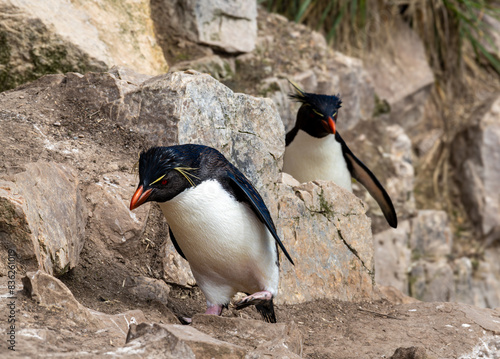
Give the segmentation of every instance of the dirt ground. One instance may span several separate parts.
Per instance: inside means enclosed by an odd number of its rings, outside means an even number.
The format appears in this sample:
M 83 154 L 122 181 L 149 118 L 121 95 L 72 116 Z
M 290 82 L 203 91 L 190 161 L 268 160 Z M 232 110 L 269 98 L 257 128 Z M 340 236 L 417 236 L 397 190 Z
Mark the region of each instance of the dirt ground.
M 497 358 L 500 351 L 500 331 L 476 324 L 473 309 L 450 303 L 429 303 L 393 304 L 386 300 L 361 303 L 342 302 L 333 300 L 320 300 L 296 305 L 278 305 L 276 309 L 279 323 L 295 323 L 302 336 L 302 355 L 306 358 L 390 358 L 399 347 L 419 347 L 424 349 L 429 358 Z M 63 357 L 71 352 L 71 357 L 88 357 L 88 353 L 93 353 L 91 357 L 109 357 L 103 354 L 124 346 L 126 335 L 113 336 L 79 326 L 58 309 L 38 305 L 19 290 L 16 300 L 23 336 L 18 336 L 16 357 Z M 144 313 L 147 322 L 166 323 L 178 323 L 176 316 L 189 316 L 205 311 L 203 294 L 197 289 L 172 288 L 167 306 L 154 301 L 143 301 L 135 299 L 118 290 L 120 284 L 115 281 L 108 282 L 106 277 L 96 281 L 92 276 L 80 277 L 86 270 L 79 270 L 64 278 L 64 282 L 70 287 L 78 300 L 90 308 L 112 314 L 139 309 Z M 246 319 L 260 319 L 255 310 L 251 308 L 239 312 L 230 308 L 223 313 L 223 317 L 238 317 Z M 224 332 L 211 328 L 206 332 L 213 337 L 230 342 Z M 500 321 L 500 311 L 495 311 L 495 320 Z M 250 341 L 247 345 L 256 347 L 260 343 Z M 14 353 L 5 351 L 2 344 L 1 355 Z M 44 340 L 35 340 L 36 335 Z M 6 301 L 3 295 L 0 302 Z

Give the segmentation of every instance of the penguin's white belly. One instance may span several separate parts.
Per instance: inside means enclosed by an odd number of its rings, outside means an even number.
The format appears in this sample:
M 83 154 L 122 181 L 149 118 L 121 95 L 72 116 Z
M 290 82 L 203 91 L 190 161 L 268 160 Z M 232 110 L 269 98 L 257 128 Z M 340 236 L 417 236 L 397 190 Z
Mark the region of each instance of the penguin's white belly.
M 227 304 L 233 295 L 238 292 L 254 293 L 258 291 L 267 290 L 276 296 L 279 278 L 279 269 L 277 265 L 277 254 L 274 238 L 266 227 L 256 216 L 249 206 L 235 200 L 216 180 L 210 180 L 187 189 L 169 201 L 159 204 L 179 246 L 189 262 L 195 279 L 211 304 Z
M 316 138 L 301 130 L 299 130 L 293 141 L 287 146 L 285 150 L 283 171 L 291 175 L 302 183 L 315 180 L 326 180 L 335 182 L 338 185 L 352 192 L 352 184 L 351 175 L 348 169 L 342 150 L 341 144 L 335 140 L 335 136 L 331 135 L 321 138 Z

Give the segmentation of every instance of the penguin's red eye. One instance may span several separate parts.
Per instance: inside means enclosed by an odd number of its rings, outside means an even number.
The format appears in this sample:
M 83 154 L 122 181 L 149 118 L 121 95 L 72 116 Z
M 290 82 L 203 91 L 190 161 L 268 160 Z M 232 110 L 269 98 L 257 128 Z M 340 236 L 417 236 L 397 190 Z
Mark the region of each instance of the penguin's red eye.
M 165 179 L 164 178 L 161 182 L 161 185 L 166 185 L 167 184 L 167 180 Z

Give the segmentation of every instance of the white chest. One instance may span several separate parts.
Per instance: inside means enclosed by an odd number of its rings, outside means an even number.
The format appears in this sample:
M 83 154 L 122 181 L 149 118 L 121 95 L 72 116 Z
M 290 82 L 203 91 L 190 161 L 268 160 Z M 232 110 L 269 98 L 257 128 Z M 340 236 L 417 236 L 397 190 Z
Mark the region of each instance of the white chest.
M 209 301 L 215 304 L 220 293 L 226 291 L 230 296 L 239 291 L 252 293 L 267 288 L 276 293 L 279 275 L 276 263 L 277 255 L 274 239 L 268 230 L 247 205 L 239 202 L 229 195 L 217 181 L 211 180 L 186 190 L 169 201 L 159 204 L 181 249 L 189 262 L 194 275 Z
M 314 180 L 327 180 L 335 182 L 338 185 L 352 192 L 352 182 L 350 173 L 343 155 L 340 143 L 335 140 L 335 136 L 331 135 L 321 138 L 316 138 L 301 130 L 299 130 L 292 143 L 287 146 L 285 151 L 283 171 L 290 174 L 300 182 L 306 182 Z

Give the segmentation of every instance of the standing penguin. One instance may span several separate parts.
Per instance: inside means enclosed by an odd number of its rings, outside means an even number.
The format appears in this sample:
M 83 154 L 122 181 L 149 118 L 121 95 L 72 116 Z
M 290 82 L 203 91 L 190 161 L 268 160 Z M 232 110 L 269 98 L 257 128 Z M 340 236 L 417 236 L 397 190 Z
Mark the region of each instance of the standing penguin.
M 328 180 L 333 181 L 338 185 L 352 192 L 351 176 L 360 182 L 377 202 L 390 226 L 397 228 L 397 216 L 390 197 L 375 176 L 350 150 L 336 129 L 336 124 L 339 110 L 341 106 L 341 99 L 337 96 L 333 96 L 307 93 L 292 83 L 296 93 L 289 96 L 302 104 L 298 111 L 295 126 L 286 135 L 286 145 L 283 171 L 290 174 L 301 182 L 316 180 Z
M 210 147 L 199 145 L 188 144 L 168 147 L 155 147 L 141 153 L 139 161 L 139 185 L 131 200 L 130 209 L 132 210 L 149 201 L 158 202 L 170 228 L 170 237 L 178 253 L 189 262 L 193 274 L 207 301 L 206 314 L 220 315 L 236 292 L 245 292 L 248 296 L 235 303 L 237 310 L 253 304 L 267 322 L 277 322 L 272 301 L 278 290 L 279 270 L 278 245 L 292 264 L 292 260 L 278 236 L 270 214 L 262 198 L 245 176 L 218 151 Z

